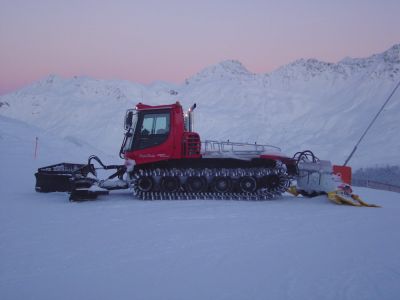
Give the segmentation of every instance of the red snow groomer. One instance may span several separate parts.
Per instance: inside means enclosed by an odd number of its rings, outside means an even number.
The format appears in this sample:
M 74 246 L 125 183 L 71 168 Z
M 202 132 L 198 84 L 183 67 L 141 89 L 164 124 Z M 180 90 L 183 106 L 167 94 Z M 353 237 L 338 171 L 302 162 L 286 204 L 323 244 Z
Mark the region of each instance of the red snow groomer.
M 101 194 L 106 194 L 111 190 L 132 188 L 135 198 L 144 199 L 221 199 L 264 200 L 271 199 L 288 191 L 293 181 L 298 182 L 295 191 L 309 197 L 334 191 L 341 182 L 332 175 L 333 167 L 329 161 L 320 161 L 309 151 L 299 152 L 293 158 L 284 155 L 278 147 L 268 145 L 214 141 L 210 140 L 201 141 L 199 134 L 193 131 L 193 111 L 196 107 L 196 103 L 184 114 L 181 104 L 177 102 L 170 105 L 151 106 L 140 103 L 133 109 L 128 110 L 125 117 L 125 135 L 119 155 L 125 160 L 124 165 L 104 165 L 98 157 L 92 155 L 86 165 L 65 163 L 40 168 L 36 174 L 36 191 L 41 192 L 64 191 L 70 192 L 70 200 L 81 200 L 96 197 Z M 96 169 L 113 169 L 117 171 L 105 180 L 97 179 Z M 345 167 L 341 172 L 351 174 L 351 168 Z M 289 190 L 293 192 L 293 187 Z
M 193 116 L 194 104 L 185 115 L 181 106 L 178 102 L 172 105 L 150 106 L 139 103 L 134 110 L 128 110 L 125 125 L 127 131 L 121 152 L 124 157 L 128 180 L 139 198 L 150 199 L 163 197 L 172 198 L 249 198 L 266 199 L 282 193 L 289 187 L 291 178 L 296 175 L 296 161 L 281 154 L 280 149 L 274 146 L 264 145 L 213 141 L 207 140 L 202 143 L 199 134 L 193 131 Z

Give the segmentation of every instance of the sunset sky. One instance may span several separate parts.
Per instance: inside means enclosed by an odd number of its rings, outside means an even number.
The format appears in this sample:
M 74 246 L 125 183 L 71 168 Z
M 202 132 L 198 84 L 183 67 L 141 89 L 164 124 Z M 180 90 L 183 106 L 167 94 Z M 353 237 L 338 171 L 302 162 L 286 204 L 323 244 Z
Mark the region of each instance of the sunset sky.
M 51 74 L 67 77 L 83 75 L 101 79 L 121 79 L 143 83 L 161 80 L 178 83 L 205 67 L 227 59 L 238 59 L 252 72 L 264 73 L 300 58 L 314 58 L 335 63 L 346 56 L 362 57 L 381 52 L 400 42 L 400 0 L 250 0 L 246 1 L 226 0 L 199 0 L 195 1 L 173 0 L 116 0 L 112 1 L 94 0 L 0 0 L 0 94 L 7 93 Z

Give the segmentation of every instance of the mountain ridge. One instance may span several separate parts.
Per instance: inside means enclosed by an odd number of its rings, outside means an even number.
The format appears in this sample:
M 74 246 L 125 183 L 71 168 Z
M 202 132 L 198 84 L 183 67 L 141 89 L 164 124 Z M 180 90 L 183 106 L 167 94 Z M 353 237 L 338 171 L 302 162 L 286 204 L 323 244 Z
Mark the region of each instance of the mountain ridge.
M 322 158 L 331 159 L 337 163 L 342 163 L 359 137 L 390 92 L 400 77 L 400 43 L 383 52 L 365 58 L 345 59 L 337 63 L 322 62 L 314 59 L 299 59 L 270 73 L 258 74 L 251 73 L 238 60 L 228 60 L 205 68 L 179 85 L 158 81 L 147 85 L 117 80 L 105 80 L 82 77 L 65 78 L 55 75 L 50 75 L 29 86 L 17 91 L 0 97 L 0 114 L 32 124 L 58 135 L 86 141 L 95 147 L 111 154 L 117 155 L 123 132 L 122 123 L 125 110 L 140 102 L 156 105 L 181 101 L 184 107 L 189 107 L 193 102 L 197 102 L 195 130 L 199 131 L 202 138 L 273 144 L 282 148 L 289 154 L 305 149 L 312 149 Z M 394 138 L 399 126 L 396 121 L 400 109 L 398 92 L 367 138 L 354 159 L 354 164 L 361 167 L 376 164 L 400 164 L 396 149 L 400 148 L 400 141 Z M 380 155 L 379 143 L 387 145 L 388 150 L 385 156 Z

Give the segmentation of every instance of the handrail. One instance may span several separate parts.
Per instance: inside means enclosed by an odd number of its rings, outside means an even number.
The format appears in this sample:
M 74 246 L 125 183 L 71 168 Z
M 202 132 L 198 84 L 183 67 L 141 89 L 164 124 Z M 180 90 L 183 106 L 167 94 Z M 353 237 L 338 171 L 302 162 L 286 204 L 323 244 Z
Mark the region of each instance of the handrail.
M 281 152 L 280 148 L 272 145 L 262 144 L 256 144 L 236 142 L 210 140 L 206 140 L 202 143 L 202 147 L 206 153 L 223 153 L 230 152 L 238 155 L 243 154 L 243 155 L 256 154 L 261 154 L 265 152 L 269 149 L 274 151 Z M 251 148 L 253 149 L 242 149 L 245 147 Z M 244 147 L 241 149 L 235 149 L 236 146 L 237 148 Z

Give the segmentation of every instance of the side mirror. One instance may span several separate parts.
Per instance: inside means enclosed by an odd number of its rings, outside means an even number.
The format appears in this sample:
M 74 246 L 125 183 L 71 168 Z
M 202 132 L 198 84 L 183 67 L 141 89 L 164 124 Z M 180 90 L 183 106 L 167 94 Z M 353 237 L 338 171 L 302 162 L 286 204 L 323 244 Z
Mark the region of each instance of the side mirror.
M 132 126 L 133 116 L 133 112 L 134 111 L 130 110 L 126 112 L 125 122 L 124 126 L 125 130 L 127 130 Z

